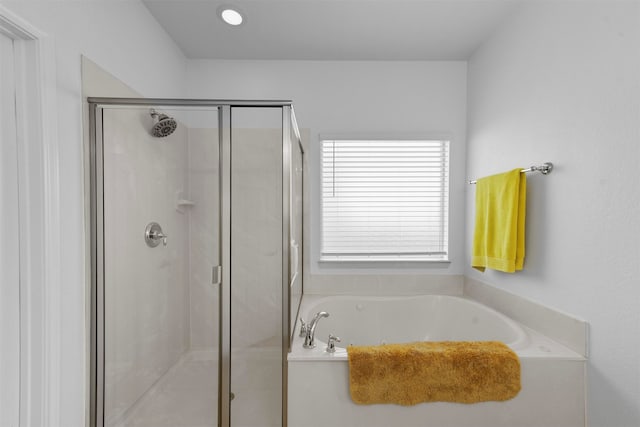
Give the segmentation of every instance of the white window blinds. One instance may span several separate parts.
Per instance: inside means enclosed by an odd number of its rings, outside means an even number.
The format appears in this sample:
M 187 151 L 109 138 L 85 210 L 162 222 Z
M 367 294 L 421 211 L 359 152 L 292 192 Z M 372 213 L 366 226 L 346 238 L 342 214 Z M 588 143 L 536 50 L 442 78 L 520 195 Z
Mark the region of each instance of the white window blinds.
M 449 159 L 449 141 L 435 140 L 323 140 L 321 165 L 322 175 L 322 237 L 321 260 L 447 260 L 448 241 Z

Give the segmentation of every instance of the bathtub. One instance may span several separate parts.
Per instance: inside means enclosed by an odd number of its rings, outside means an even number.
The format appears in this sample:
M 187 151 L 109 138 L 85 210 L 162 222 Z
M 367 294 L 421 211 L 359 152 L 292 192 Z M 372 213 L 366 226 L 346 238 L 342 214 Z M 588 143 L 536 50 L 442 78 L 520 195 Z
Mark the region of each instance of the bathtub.
M 340 337 L 342 341 L 337 345 L 338 355 L 346 357 L 345 348 L 349 345 L 372 345 L 421 341 L 502 341 L 514 350 L 523 349 L 528 343 L 527 334 L 520 325 L 509 318 L 488 307 L 474 301 L 456 296 L 440 295 L 423 295 L 410 297 L 338 296 L 321 298 L 305 306 L 300 315 L 309 322 L 317 312 L 326 311 L 331 315 L 319 321 L 315 334 L 317 346 L 324 350 L 329 334 Z
M 312 296 L 304 295 L 298 316 L 309 322 L 318 311 L 327 311 L 330 317 L 320 319 L 315 332 L 315 349 L 302 348 L 303 338 L 298 335 L 299 321 L 288 358 L 288 427 L 310 427 L 331 425 L 339 427 L 376 426 L 393 426 L 397 427 L 426 426 L 450 427 L 471 426 L 513 427 L 528 426 L 534 427 L 551 426 L 576 427 L 585 425 L 584 382 L 585 359 L 565 347 L 498 312 L 469 298 L 449 295 L 427 295 L 402 297 L 355 296 Z M 517 353 L 521 362 L 522 392 L 515 398 L 505 402 L 486 402 L 469 405 L 444 402 L 425 403 L 409 407 L 393 405 L 357 405 L 352 402 L 349 393 L 349 374 L 346 348 L 350 345 L 371 345 L 420 341 L 484 341 L 502 341 Z M 326 352 L 328 334 L 341 337 L 334 353 Z

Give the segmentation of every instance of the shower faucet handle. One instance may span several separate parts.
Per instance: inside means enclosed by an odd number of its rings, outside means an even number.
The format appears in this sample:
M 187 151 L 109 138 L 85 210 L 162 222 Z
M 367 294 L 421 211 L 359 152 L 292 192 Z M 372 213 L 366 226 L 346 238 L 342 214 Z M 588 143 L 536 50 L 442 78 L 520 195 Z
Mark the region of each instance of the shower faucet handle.
M 163 243 L 163 246 L 166 246 L 167 244 L 167 235 L 166 235 L 163 233 L 158 233 L 157 238 L 161 238 Z
M 152 231 L 150 234 L 150 238 L 154 240 L 158 240 L 162 239 L 162 242 L 165 247 L 167 244 L 167 238 L 168 236 L 161 231 L 155 231 L 157 232 Z
M 160 225 L 156 221 L 148 224 L 145 230 L 145 240 L 148 246 L 153 247 L 158 246 L 161 239 L 164 246 L 168 245 L 167 244 L 167 235 L 163 231 Z

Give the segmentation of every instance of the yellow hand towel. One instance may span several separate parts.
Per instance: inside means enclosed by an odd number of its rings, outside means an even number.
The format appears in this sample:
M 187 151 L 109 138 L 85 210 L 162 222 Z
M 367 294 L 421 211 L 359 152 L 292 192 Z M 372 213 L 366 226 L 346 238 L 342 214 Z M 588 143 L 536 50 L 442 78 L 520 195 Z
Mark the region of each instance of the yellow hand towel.
M 476 187 L 476 216 L 471 265 L 482 272 L 487 268 L 505 272 L 514 272 L 523 268 L 525 248 L 526 180 L 526 176 L 519 168 L 508 172 L 478 179 Z
M 424 402 L 443 402 L 474 403 L 488 401 L 504 401 L 515 397 L 521 389 L 520 363 L 517 355 L 507 346 L 500 342 L 490 341 L 488 342 L 420 342 L 374 346 L 348 346 L 350 392 L 352 400 L 358 404 L 369 404 L 390 403 L 408 406 Z

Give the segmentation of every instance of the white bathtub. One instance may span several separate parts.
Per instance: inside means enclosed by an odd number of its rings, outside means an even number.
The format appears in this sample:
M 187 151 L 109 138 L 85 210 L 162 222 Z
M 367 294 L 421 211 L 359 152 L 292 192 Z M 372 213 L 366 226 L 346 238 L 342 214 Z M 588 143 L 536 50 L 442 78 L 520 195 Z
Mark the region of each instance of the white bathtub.
M 331 425 L 338 427 L 405 427 L 418 426 L 459 427 L 463 426 L 520 427 L 581 427 L 585 425 L 584 407 L 584 358 L 552 340 L 471 299 L 445 295 L 426 295 L 406 297 L 349 296 L 303 296 L 300 316 L 309 322 L 318 311 L 327 311 L 331 316 L 320 320 L 316 329 L 316 349 L 302 348 L 303 338 L 298 336 L 299 322 L 288 360 L 288 427 L 317 427 Z M 357 405 L 352 402 L 349 393 L 349 375 L 346 346 L 351 345 L 370 345 L 419 341 L 468 341 L 497 340 L 509 345 L 520 357 L 522 389 L 518 396 L 506 402 L 486 402 L 469 405 L 443 402 L 425 403 L 409 407 L 394 405 Z M 342 340 L 335 353 L 325 352 L 328 334 L 339 336 Z
M 471 300 L 455 296 L 439 295 L 425 295 L 406 297 L 342 296 L 335 296 L 318 299 L 304 306 L 300 314 L 308 323 L 317 312 L 324 311 L 329 313 L 330 317 L 320 319 L 315 332 L 317 346 L 324 350 L 329 333 L 342 338 L 337 347 L 343 349 L 349 345 L 372 345 L 421 341 L 501 341 L 515 350 L 524 348 L 528 343 L 527 334 L 522 327 L 507 317 L 490 308 Z M 341 351 L 338 355 L 346 356 L 346 351 Z

